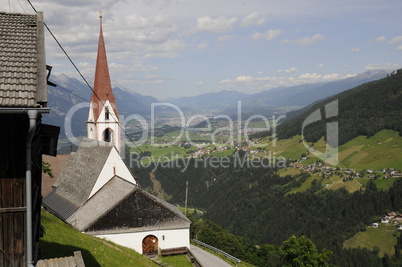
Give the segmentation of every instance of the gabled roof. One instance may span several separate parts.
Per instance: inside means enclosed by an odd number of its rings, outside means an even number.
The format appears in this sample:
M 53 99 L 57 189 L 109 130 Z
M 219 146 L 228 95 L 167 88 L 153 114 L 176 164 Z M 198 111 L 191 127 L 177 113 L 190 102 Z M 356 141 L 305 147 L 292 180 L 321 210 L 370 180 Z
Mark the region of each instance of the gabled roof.
M 35 15 L 8 13 L 0 12 L 0 107 L 42 107 L 46 105 L 47 100 L 45 51 L 44 40 L 44 30 L 43 13 L 39 12 Z
M 57 193 L 61 195 L 76 205 L 80 206 L 83 205 L 90 195 L 93 188 L 112 149 L 115 149 L 112 143 L 84 138 L 75 154 L 71 154 L 59 176 L 58 179 L 54 185 L 57 189 Z M 47 200 L 45 197 L 44 204 Z
M 112 233 L 131 232 L 148 230 L 185 228 L 190 226 L 190 222 L 188 218 L 181 213 L 176 207 L 143 190 L 136 185 L 131 183 L 126 180 L 119 177 L 115 176 L 101 189 L 93 196 L 66 221 L 80 231 L 93 231 L 98 233 L 102 232 L 111 234 Z M 122 226 L 124 219 L 130 223 L 139 213 L 147 213 L 148 216 L 152 216 L 151 210 L 155 210 L 156 207 L 160 207 L 159 216 L 153 221 L 152 225 L 146 225 L 136 228 L 129 224 Z M 97 231 L 96 225 L 100 220 L 107 216 L 112 217 L 115 222 L 106 219 L 110 225 L 102 231 Z M 141 212 L 136 209 L 129 209 L 139 204 L 133 202 L 139 202 L 142 197 L 148 198 L 150 206 L 139 206 L 143 211 Z M 168 212 L 169 216 L 164 216 L 162 209 Z M 117 214 L 110 212 L 117 209 L 119 210 Z M 119 211 L 124 209 L 124 214 Z
M 121 201 L 131 192 L 135 189 L 135 185 L 124 180 L 116 177 L 114 177 L 93 196 L 70 218 L 66 221 L 74 225 L 79 231 L 83 231 L 96 221 L 99 217 L 106 213 L 114 207 Z

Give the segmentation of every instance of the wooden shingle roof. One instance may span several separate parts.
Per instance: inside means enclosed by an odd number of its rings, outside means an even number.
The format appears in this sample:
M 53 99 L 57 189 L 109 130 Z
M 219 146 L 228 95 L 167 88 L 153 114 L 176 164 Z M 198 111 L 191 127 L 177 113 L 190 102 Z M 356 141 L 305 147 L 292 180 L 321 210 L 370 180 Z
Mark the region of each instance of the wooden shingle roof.
M 85 264 L 82 256 L 81 251 L 75 251 L 73 256 L 69 257 L 57 258 L 41 260 L 37 263 L 36 267 L 85 267 Z
M 66 163 L 57 180 L 53 186 L 57 188 L 57 192 L 69 201 L 78 206 L 82 205 L 86 202 L 109 155 L 114 147 L 112 143 L 84 138 L 76 153 L 70 155 Z M 46 202 L 47 198 L 42 201 Z
M 80 231 L 89 231 L 99 234 L 106 233 L 110 234 L 115 233 L 134 232 L 147 230 L 148 231 L 165 229 L 188 228 L 191 222 L 178 208 L 155 196 L 143 190 L 136 185 L 131 183 L 126 180 L 119 177 L 115 176 L 81 207 L 73 214 L 66 221 Z M 147 213 L 147 216 L 152 217 L 152 212 L 158 205 L 161 209 L 158 215 L 153 214 L 152 224 L 136 228 L 130 227 L 133 225 L 126 225 L 122 228 L 121 222 L 128 218 L 132 221 L 132 218 L 141 213 Z M 109 216 L 108 215 L 118 222 L 111 222 L 107 217 L 106 219 L 110 224 L 108 228 L 98 231 L 94 230 L 95 226 L 103 216 Z M 141 206 L 140 202 L 140 198 L 148 198 L 148 206 Z M 121 205 L 116 214 L 110 211 Z M 144 211 L 141 212 L 134 208 L 134 206 Z M 165 209 L 165 214 L 161 211 Z
M 47 102 L 46 93 L 46 68 L 44 46 L 44 32 L 43 13 L 39 12 L 35 15 L 25 14 L 8 13 L 0 12 L 0 107 L 41 107 Z

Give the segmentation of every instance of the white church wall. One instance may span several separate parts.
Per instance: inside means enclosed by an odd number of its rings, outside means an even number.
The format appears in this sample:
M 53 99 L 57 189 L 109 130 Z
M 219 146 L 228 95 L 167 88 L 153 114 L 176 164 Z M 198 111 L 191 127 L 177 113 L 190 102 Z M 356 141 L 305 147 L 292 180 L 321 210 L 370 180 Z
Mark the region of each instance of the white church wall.
M 190 239 L 189 228 L 185 229 L 178 229 L 166 230 L 150 231 L 131 233 L 127 233 L 104 235 L 97 235 L 97 237 L 103 238 L 110 241 L 123 246 L 136 250 L 138 253 L 142 254 L 142 242 L 145 237 L 149 235 L 155 236 L 158 240 L 158 246 L 162 249 L 174 248 L 181 247 L 186 247 L 190 248 Z
M 89 199 L 93 195 L 111 179 L 116 175 L 134 184 L 137 184 L 134 178 L 122 159 L 117 151 L 115 146 L 111 151 L 107 159 L 97 180 L 90 194 Z
M 119 119 L 116 114 L 115 114 L 113 109 L 109 100 L 106 100 L 96 123 L 97 127 L 97 135 L 99 140 L 103 140 L 103 134 L 106 129 L 109 128 L 112 130 L 112 141 L 119 151 L 120 149 L 120 128 L 118 123 Z M 107 107 L 109 111 L 109 118 L 107 121 L 105 118 L 105 111 Z
M 88 113 L 87 128 L 87 134 L 88 138 L 92 139 L 96 139 L 95 124 L 94 120 L 93 105 L 94 104 L 90 103 L 89 114 Z

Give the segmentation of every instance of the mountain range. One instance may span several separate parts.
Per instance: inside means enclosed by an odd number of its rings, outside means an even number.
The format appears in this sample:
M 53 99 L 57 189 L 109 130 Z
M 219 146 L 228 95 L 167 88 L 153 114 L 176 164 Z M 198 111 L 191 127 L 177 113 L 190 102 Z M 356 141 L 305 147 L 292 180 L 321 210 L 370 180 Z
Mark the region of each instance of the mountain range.
M 43 122 L 61 127 L 60 138 L 66 138 L 66 133 L 64 124 L 67 113 L 76 105 L 82 103 L 88 103 L 92 93 L 88 85 L 74 78 L 71 78 L 63 74 L 56 76 L 51 75 L 50 80 L 58 86 L 54 87 L 48 86 L 48 106 L 51 110 L 50 114 L 44 116 Z M 144 96 L 138 93 L 130 91 L 124 88 L 114 87 L 113 89 L 115 94 L 119 112 L 119 115 L 128 116 L 132 114 L 137 114 L 143 116 L 149 116 L 151 113 L 151 104 L 159 102 L 156 98 L 149 96 Z M 88 114 L 88 105 L 77 110 L 71 119 L 71 125 L 73 136 L 81 136 L 86 135 L 86 122 Z
M 371 70 L 351 77 L 334 81 L 300 85 L 288 87 L 279 87 L 252 94 L 248 94 L 235 91 L 230 91 L 226 90 L 215 93 L 209 93 L 191 97 L 184 97 L 167 100 L 171 103 L 176 105 L 182 109 L 197 112 L 209 110 L 214 110 L 219 113 L 231 116 L 237 112 L 238 108 L 238 101 L 241 101 L 241 108 L 243 113 L 250 116 L 255 114 L 268 115 L 275 113 L 283 114 L 290 111 L 299 109 L 314 102 L 352 88 L 361 84 L 386 77 L 389 72 L 382 70 Z
M 235 91 L 224 90 L 219 92 L 202 94 L 197 96 L 169 99 L 162 102 L 168 102 L 177 106 L 184 112 L 199 113 L 206 112 L 214 114 L 224 114 L 237 119 L 238 101 L 241 101 L 242 119 L 257 114 L 268 116 L 275 114 L 283 114 L 290 111 L 299 109 L 314 102 L 362 84 L 385 77 L 389 72 L 381 70 L 363 72 L 353 77 L 326 83 L 307 84 L 289 87 L 280 87 L 252 94 Z M 91 94 L 88 84 L 62 74 L 57 76 L 51 75 L 50 80 L 58 87 L 48 87 L 48 106 L 51 110 L 49 115 L 44 116 L 43 122 L 61 127 L 60 139 L 67 137 L 66 131 L 64 127 L 66 115 L 76 104 L 88 102 Z M 120 115 L 126 116 L 136 114 L 146 117 L 151 116 L 151 103 L 159 103 L 159 99 L 149 96 L 145 96 L 125 88 L 119 87 L 113 87 Z M 71 118 L 72 135 L 79 136 L 86 135 L 86 122 L 88 111 L 88 106 L 78 109 Z

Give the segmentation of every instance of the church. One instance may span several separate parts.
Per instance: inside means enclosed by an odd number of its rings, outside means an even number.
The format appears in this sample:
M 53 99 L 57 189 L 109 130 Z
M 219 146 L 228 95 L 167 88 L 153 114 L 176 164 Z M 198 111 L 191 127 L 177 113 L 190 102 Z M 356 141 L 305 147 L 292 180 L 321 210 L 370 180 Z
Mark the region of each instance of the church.
M 155 253 L 172 254 L 186 251 L 190 246 L 189 230 L 191 221 L 174 206 L 142 189 L 120 156 L 121 141 L 118 111 L 111 84 L 102 27 L 102 16 L 100 16 L 100 30 L 94 84 L 94 92 L 91 98 L 87 124 L 87 132 L 88 138 L 84 138 L 76 152 L 71 154 L 53 187 L 53 191 L 43 199 L 44 208 L 52 213 L 79 231 L 112 241 L 117 244 L 133 249 L 142 254 L 151 254 Z

